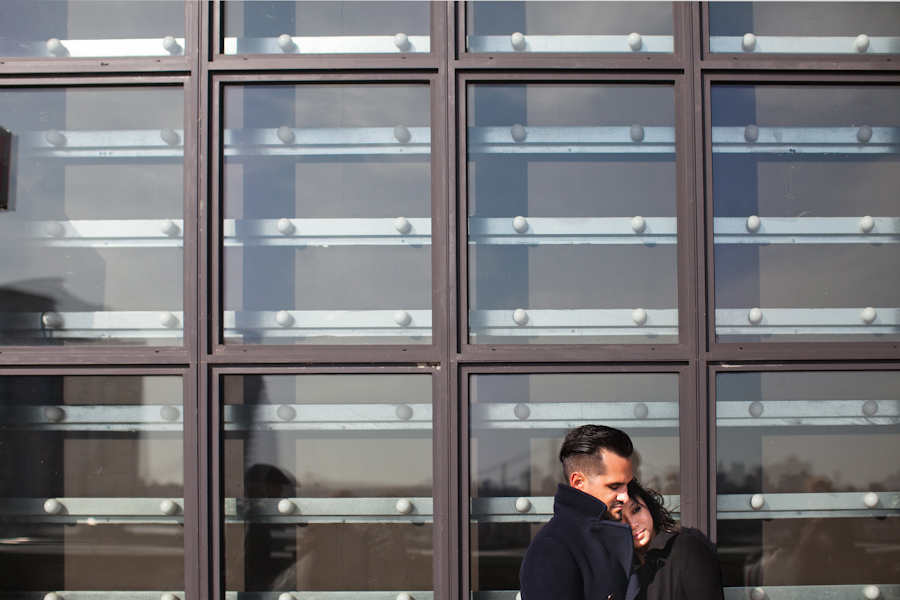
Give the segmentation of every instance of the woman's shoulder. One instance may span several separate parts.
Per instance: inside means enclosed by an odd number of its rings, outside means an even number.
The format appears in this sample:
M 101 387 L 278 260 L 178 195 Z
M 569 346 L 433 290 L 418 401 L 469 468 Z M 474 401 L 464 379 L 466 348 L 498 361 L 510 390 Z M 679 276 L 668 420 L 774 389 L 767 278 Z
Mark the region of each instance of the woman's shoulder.
M 692 556 L 703 556 L 705 557 L 714 556 L 714 554 L 703 540 L 693 535 L 683 532 L 672 533 L 669 543 L 672 553 L 686 554 Z

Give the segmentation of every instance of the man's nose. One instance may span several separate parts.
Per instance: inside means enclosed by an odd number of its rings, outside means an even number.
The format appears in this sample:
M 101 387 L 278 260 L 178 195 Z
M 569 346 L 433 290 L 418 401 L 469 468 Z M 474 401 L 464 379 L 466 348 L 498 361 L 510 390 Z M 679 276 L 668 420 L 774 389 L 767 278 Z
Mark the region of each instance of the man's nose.
M 625 488 L 621 491 L 620 491 L 616 498 L 618 501 L 624 503 L 622 504 L 627 504 L 629 501 L 629 497 L 628 493 L 627 488 Z

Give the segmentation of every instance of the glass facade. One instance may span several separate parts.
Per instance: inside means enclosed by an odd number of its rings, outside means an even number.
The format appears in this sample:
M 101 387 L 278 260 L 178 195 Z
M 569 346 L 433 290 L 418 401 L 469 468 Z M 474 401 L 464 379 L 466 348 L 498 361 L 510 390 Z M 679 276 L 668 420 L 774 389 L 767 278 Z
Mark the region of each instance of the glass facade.
M 661 495 L 681 527 L 717 551 L 729 600 L 900 600 L 900 196 L 900 3 L 430 2 L 0 0 L 0 434 L 0 596 L 32 600 L 516 600 L 523 553 L 553 512 L 553 494 L 563 479 L 557 451 L 567 431 L 589 422 L 620 427 L 635 441 L 634 475 Z

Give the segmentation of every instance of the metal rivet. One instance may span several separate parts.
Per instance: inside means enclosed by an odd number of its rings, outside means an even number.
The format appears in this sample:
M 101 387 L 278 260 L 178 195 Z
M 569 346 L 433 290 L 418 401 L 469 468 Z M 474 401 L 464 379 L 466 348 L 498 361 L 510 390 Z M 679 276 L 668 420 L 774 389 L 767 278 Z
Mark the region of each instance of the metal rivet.
M 281 142 L 287 144 L 292 142 L 295 138 L 294 134 L 293 129 L 287 126 L 280 126 L 276 131 L 276 135 Z
M 43 600 L 62 600 L 61 596 L 60 596 L 54 592 L 50 592 L 43 597 Z
M 632 316 L 633 322 L 637 325 L 644 325 L 647 321 L 648 316 L 646 311 L 642 308 L 638 308 L 633 311 Z
M 862 312 L 860 316 L 863 322 L 867 324 L 874 322 L 877 316 L 877 311 L 872 307 L 866 307 Z
M 174 515 L 178 509 L 178 505 L 173 500 L 169 499 L 164 499 L 160 504 L 160 510 L 163 514 L 170 515 Z
M 289 34 L 283 34 L 278 37 L 277 41 L 279 46 L 282 50 L 286 52 L 291 50 L 295 47 L 293 39 Z
M 629 132 L 631 140 L 635 142 L 639 142 L 643 140 L 645 135 L 644 129 L 642 125 L 638 124 L 633 124 L 630 129 Z
M 754 401 L 749 405 L 748 410 L 749 414 L 753 417 L 756 418 L 760 417 L 764 411 L 764 405 L 759 401 Z
M 55 129 L 48 129 L 45 133 L 45 140 L 50 144 L 54 146 L 61 146 L 65 141 L 64 135 Z
M 281 499 L 277 505 L 277 509 L 280 514 L 287 515 L 293 513 L 295 509 L 295 504 L 289 499 Z
M 863 502 L 867 508 L 874 508 L 878 506 L 880 500 L 878 496 L 875 492 L 870 492 L 864 495 Z
M 761 588 L 757 587 L 750 591 L 750 600 L 765 600 L 766 596 L 765 591 Z
M 165 36 L 162 41 L 163 48 L 171 54 L 175 53 L 181 48 L 174 36 Z
M 283 327 L 287 327 L 293 324 L 294 320 L 293 316 L 287 311 L 282 310 L 277 312 L 275 318 L 277 323 Z
M 286 218 L 281 218 L 276 222 L 276 227 L 281 234 L 287 235 L 293 232 L 294 228 L 293 224 L 291 220 Z
M 408 37 L 405 33 L 397 33 L 394 37 L 394 43 L 397 48 L 401 50 L 405 50 L 409 47 L 410 43 Z
M 754 494 L 750 500 L 750 506 L 755 510 L 759 510 L 764 506 L 765 502 L 764 496 L 761 494 Z
M 62 320 L 61 316 L 57 313 L 53 312 L 47 312 L 43 314 L 41 319 L 43 324 L 48 327 L 54 328 L 62 326 Z
M 45 512 L 49 514 L 57 514 L 62 510 L 63 506 L 58 500 L 52 498 L 45 501 L 43 507 Z
M 526 43 L 525 36 L 519 32 L 514 32 L 510 37 L 512 47 L 516 50 L 522 50 L 526 48 Z
M 62 420 L 64 416 L 64 411 L 60 407 L 56 406 L 46 406 L 43 412 L 44 417 L 49 421 L 54 422 L 58 422 Z
M 283 592 L 285 593 L 280 594 L 278 598 L 278 600 L 295 600 L 294 596 L 287 592 Z
M 172 593 L 168 592 L 161 595 L 160 600 L 179 600 L 177 596 Z
M 47 234 L 53 237 L 62 237 L 65 233 L 65 227 L 58 222 L 54 221 L 48 221 L 45 225 L 44 229 Z
M 172 312 L 168 311 L 163 311 L 159 314 L 158 319 L 161 325 L 165 327 L 172 327 L 178 324 L 178 319 Z
M 515 406 L 513 411 L 515 416 L 519 419 L 523 420 L 527 419 L 530 415 L 530 409 L 528 405 L 523 403 L 520 403 Z
M 411 317 L 406 310 L 400 309 L 395 312 L 393 317 L 396 324 L 400 326 L 407 326 L 411 321 Z
M 518 216 L 513 219 L 513 227 L 516 232 L 521 233 L 525 233 L 528 228 L 528 223 L 526 218 L 522 216 Z
M 519 590 L 516 595 L 516 600 L 522 600 L 521 593 Z
M 397 595 L 396 600 L 413 600 L 413 598 L 410 594 L 405 592 L 401 592 L 401 593 Z
M 409 142 L 411 138 L 411 134 L 408 128 L 402 125 L 397 125 L 394 129 L 393 133 L 395 138 L 401 143 L 405 143 Z
M 160 133 L 161 139 L 166 143 L 170 145 L 176 145 L 180 143 L 181 139 L 180 135 L 172 128 L 163 128 Z
M 753 215 L 747 218 L 746 226 L 747 230 L 754 233 L 759 231 L 761 224 L 760 217 Z
M 280 405 L 276 411 L 278 418 L 284 421 L 289 421 L 293 420 L 296 414 L 295 410 L 292 406 L 284 404 L 286 405 Z
M 525 310 L 520 308 L 515 310 L 513 314 L 513 318 L 514 322 L 518 325 L 524 325 L 528 320 L 528 316 Z
M 628 45 L 632 51 L 638 51 L 642 46 L 642 39 L 640 34 L 635 32 L 628 35 L 627 40 Z
M 754 51 L 756 44 L 756 39 L 755 35 L 751 33 L 746 33 L 742 38 L 742 49 L 746 51 Z
M 175 421 L 179 418 L 180 412 L 178 408 L 174 406 L 169 405 L 165 405 L 160 408 L 160 415 L 164 420 L 169 421 Z
M 160 222 L 160 231 L 166 235 L 173 235 L 179 231 L 179 227 L 173 220 L 169 219 L 165 219 Z
M 644 419 L 649 415 L 649 410 L 646 404 L 642 403 L 637 403 L 634 408 L 633 411 L 635 418 L 640 419 Z
M 395 507 L 397 511 L 401 514 L 406 515 L 412 512 L 414 507 L 410 500 L 404 498 L 397 501 Z
M 877 402 L 873 400 L 868 400 L 863 403 L 862 408 L 863 414 L 870 417 L 875 415 L 878 412 L 879 406 Z
M 52 38 L 47 41 L 47 47 L 48 51 L 57 56 L 61 56 L 67 53 L 67 49 L 65 47 L 58 38 Z
M 404 217 L 401 216 L 396 218 L 394 222 L 394 226 L 395 230 L 401 233 L 406 233 L 410 230 L 411 226 L 410 222 Z
M 859 222 L 858 226 L 861 231 L 865 233 L 870 233 L 874 229 L 875 223 L 874 218 L 870 216 L 864 216 Z
M 630 223 L 632 230 L 636 233 L 643 233 L 646 227 L 646 223 L 645 219 L 641 216 L 634 216 Z
M 866 585 L 863 591 L 865 596 L 869 600 L 877 600 L 881 595 L 879 587 L 875 585 Z
M 402 420 L 407 421 L 411 419 L 413 415 L 413 409 L 409 405 L 403 404 L 399 404 L 396 408 L 395 413 L 398 418 Z
M 516 500 L 515 505 L 516 510 L 521 513 L 527 512 L 531 507 L 531 503 L 529 499 L 525 497 L 521 497 Z
M 527 136 L 527 133 L 523 125 L 519 124 L 514 124 L 510 129 L 511 136 L 515 141 L 520 142 L 525 140 Z
M 857 136 L 858 141 L 863 143 L 868 142 L 872 139 L 873 131 L 871 127 L 866 125 L 863 125 L 858 129 Z
M 854 46 L 857 51 L 861 53 L 866 51 L 869 47 L 870 41 L 868 35 L 862 34 L 857 36 L 854 42 Z
M 754 325 L 758 325 L 762 320 L 763 314 L 760 308 L 754 308 L 749 311 L 748 316 L 748 321 Z
M 759 135 L 759 128 L 754 124 L 750 124 L 745 127 L 744 136 L 745 140 L 749 142 L 757 142 Z

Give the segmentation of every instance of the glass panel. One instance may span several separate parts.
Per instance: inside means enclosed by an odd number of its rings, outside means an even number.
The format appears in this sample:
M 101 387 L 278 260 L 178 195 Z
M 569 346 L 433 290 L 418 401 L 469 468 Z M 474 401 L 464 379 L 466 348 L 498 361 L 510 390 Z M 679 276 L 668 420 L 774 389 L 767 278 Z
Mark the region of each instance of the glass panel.
M 431 219 L 430 93 L 427 85 L 302 85 L 294 86 L 230 86 L 225 89 L 224 210 L 224 334 L 226 343 L 261 344 L 429 344 L 431 340 Z
M 224 54 L 313 54 L 430 53 L 430 3 L 422 1 L 314 1 L 280 2 L 238 1 L 224 1 Z
M 900 3 L 894 2 L 709 2 L 710 51 L 714 53 L 745 53 L 816 54 L 820 53 L 861 55 L 900 53 Z
M 0 557 L 3 575 L 0 579 L 0 591 L 9 597 L 41 598 L 51 591 L 65 597 L 67 591 L 115 592 L 150 591 L 156 599 L 165 591 L 184 599 L 184 565 L 183 382 L 180 376 L 6 376 L 0 378 Z
M 676 343 L 678 336 L 674 95 L 671 85 L 487 85 L 468 86 L 468 215 L 469 343 Z
M 760 587 L 768 598 L 893 598 L 900 589 L 900 492 L 900 372 L 825 372 L 721 373 L 716 376 L 718 551 L 726 587 L 726 597 L 747 597 L 752 588 Z M 795 586 L 830 586 L 798 591 Z
M 184 100 L 182 87 L 164 87 L 37 89 L 7 89 L 0 92 L 0 126 L 12 133 L 12 166 L 9 209 L 0 213 L 0 238 L 7 260 L 0 262 L 0 345 L 48 346 L 86 344 L 181 345 L 183 337 L 183 242 Z
M 415 598 L 430 598 L 433 585 L 432 381 L 429 375 L 248 375 L 224 377 L 225 587 L 240 600 L 244 592 L 285 591 L 390 591 L 392 598 L 403 591 Z
M 715 263 L 716 337 L 720 342 L 823 341 L 891 341 L 900 339 L 900 239 L 900 163 L 900 87 L 825 87 L 720 85 L 712 88 L 712 145 Z
M 467 52 L 575 53 L 672 53 L 674 49 L 673 32 L 673 6 L 672 2 L 572 1 L 479 1 L 466 3 Z
M 185 7 L 182 1 L 155 0 L 151 2 L 136 2 L 131 0 L 3 0 L 0 10 L 0 57 L 122 57 L 184 55 Z
M 565 482 L 558 457 L 565 435 L 574 428 L 591 423 L 620 428 L 632 438 L 635 448 L 633 463 L 635 477 L 644 484 L 665 494 L 668 507 L 677 511 L 680 503 L 679 429 L 678 374 L 618 374 L 559 374 L 473 375 L 469 378 L 470 561 L 470 585 L 473 592 L 518 589 L 521 561 L 532 538 L 551 517 L 557 484 Z M 527 500 L 525 511 L 521 511 L 520 497 Z

